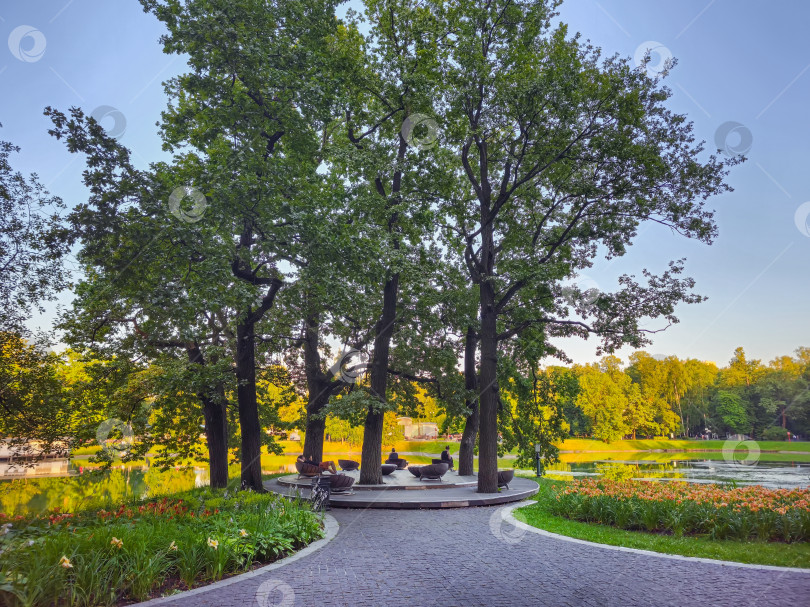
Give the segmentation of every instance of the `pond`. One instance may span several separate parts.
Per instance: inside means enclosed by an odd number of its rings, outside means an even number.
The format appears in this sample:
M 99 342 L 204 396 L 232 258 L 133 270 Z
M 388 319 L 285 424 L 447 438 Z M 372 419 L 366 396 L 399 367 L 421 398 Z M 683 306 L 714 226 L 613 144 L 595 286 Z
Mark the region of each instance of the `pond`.
M 810 485 L 810 455 L 760 454 L 758 458 L 749 458 L 743 453 L 738 460 L 724 458 L 722 453 L 700 453 L 693 452 L 659 453 L 632 452 L 612 454 L 560 454 L 561 462 L 547 466 L 547 475 L 553 478 L 569 479 L 573 477 L 603 476 L 618 479 L 634 479 L 664 481 L 680 481 L 700 483 L 734 483 L 738 485 L 760 485 L 772 488 L 802 488 Z
M 35 514 L 59 508 L 63 512 L 74 511 L 85 508 L 101 508 L 127 500 L 167 495 L 209 484 L 209 473 L 207 465 L 201 463 L 191 466 L 162 471 L 146 462 L 135 462 L 125 465 L 117 464 L 108 471 L 101 471 L 83 456 L 70 461 L 63 459 L 46 460 L 31 466 L 0 464 L 0 512 L 9 515 Z M 295 455 L 262 455 L 263 473 L 294 472 Z M 229 468 L 230 479 L 239 479 L 239 469 L 237 465 Z
M 161 471 L 142 462 L 124 466 L 118 465 L 108 472 L 95 471 L 86 459 L 78 458 L 70 462 L 63 460 L 48 461 L 31 470 L 1 470 L 0 491 L 0 512 L 10 515 L 35 514 L 57 508 L 64 512 L 85 508 L 100 508 L 134 498 L 145 498 L 169 494 L 208 484 L 208 468 L 204 465 Z M 751 464 L 725 460 L 722 452 L 626 452 L 560 453 L 560 462 L 547 467 L 547 477 L 561 479 L 598 476 L 613 478 L 634 478 L 661 481 L 675 480 L 704 483 L 758 484 L 769 487 L 807 487 L 810 483 L 810 454 L 763 453 Z M 295 454 L 262 456 L 262 467 L 265 474 L 294 471 Z M 401 453 L 411 464 L 430 463 L 431 454 Z M 360 459 L 358 452 L 346 453 L 328 453 L 325 459 Z M 514 460 L 508 456 L 498 462 L 501 468 L 514 466 Z M 239 478 L 238 465 L 230 468 L 230 478 Z

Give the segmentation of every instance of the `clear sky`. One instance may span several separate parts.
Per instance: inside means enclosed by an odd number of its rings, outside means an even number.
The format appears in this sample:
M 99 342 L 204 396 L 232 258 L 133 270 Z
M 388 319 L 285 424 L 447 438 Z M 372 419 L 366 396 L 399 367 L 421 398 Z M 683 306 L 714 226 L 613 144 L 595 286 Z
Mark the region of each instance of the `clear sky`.
M 600 287 L 611 291 L 621 273 L 640 274 L 642 267 L 661 272 L 671 258 L 687 257 L 687 272 L 698 280 L 697 290 L 710 298 L 705 304 L 679 307 L 681 323 L 654 337 L 651 353 L 713 360 L 724 365 L 736 346 L 743 346 L 750 356 L 767 360 L 810 344 L 810 203 L 810 131 L 810 46 L 806 32 L 810 19 L 810 4 L 803 0 L 760 1 L 744 0 L 569 0 L 561 9 L 563 21 L 609 54 L 633 57 L 645 43 L 658 42 L 651 66 L 670 52 L 679 63 L 665 81 L 674 93 L 669 107 L 694 121 L 697 138 L 706 140 L 709 151 L 721 145 L 731 152 L 747 148 L 748 162 L 733 169 L 729 180 L 735 191 L 710 201 L 717 212 L 720 235 L 712 246 L 691 242 L 658 227 L 645 228 L 626 257 L 610 262 L 598 261 L 587 276 Z M 16 169 L 37 173 L 50 190 L 72 205 L 86 198 L 81 181 L 82 159 L 68 154 L 62 144 L 46 134 L 50 123 L 41 113 L 49 104 L 63 111 L 74 105 L 105 116 L 101 124 L 118 132 L 140 166 L 163 157 L 155 124 L 167 102 L 160 83 L 183 70 L 183 58 L 164 55 L 158 42 L 163 27 L 134 0 L 6 0 L 0 3 L 0 37 L 9 42 L 0 46 L 0 137 L 24 148 L 12 161 Z M 595 341 L 565 343 L 565 348 L 577 363 L 595 360 Z M 54 312 L 54 305 L 39 322 L 44 329 Z

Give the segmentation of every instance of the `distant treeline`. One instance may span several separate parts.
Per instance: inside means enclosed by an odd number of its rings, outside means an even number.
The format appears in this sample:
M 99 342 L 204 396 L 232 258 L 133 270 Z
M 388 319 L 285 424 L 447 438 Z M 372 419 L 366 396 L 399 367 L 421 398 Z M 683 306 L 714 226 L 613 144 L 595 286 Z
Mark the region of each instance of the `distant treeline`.
M 737 348 L 727 366 L 720 368 L 714 363 L 674 357 L 654 357 L 642 350 L 631 355 L 628 366 L 623 367 L 620 358 L 608 355 L 598 363 L 571 367 L 548 367 L 536 373 L 536 379 L 543 379 L 555 389 L 544 397 L 548 403 L 560 406 L 571 436 L 587 436 L 608 441 L 625 437 L 686 436 L 741 434 L 764 440 L 786 440 L 789 432 L 796 435 L 810 436 L 810 348 L 802 347 L 792 356 L 781 356 L 767 364 L 747 358 L 743 348 Z

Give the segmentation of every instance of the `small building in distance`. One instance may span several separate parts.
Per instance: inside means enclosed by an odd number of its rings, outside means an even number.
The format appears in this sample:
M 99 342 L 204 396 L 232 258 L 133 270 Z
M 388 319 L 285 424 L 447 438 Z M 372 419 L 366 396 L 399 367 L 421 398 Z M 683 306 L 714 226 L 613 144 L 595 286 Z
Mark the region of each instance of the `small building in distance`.
M 402 427 L 404 437 L 406 440 L 419 439 L 434 439 L 438 438 L 438 424 L 434 422 L 415 421 L 409 417 L 401 417 L 397 419 L 397 424 Z

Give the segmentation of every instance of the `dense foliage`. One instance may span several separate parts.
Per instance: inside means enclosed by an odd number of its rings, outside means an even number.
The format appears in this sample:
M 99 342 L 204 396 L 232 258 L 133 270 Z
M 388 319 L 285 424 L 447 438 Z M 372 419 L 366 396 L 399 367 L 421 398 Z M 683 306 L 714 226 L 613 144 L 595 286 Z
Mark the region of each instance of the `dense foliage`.
M 59 212 L 65 205 L 59 197 L 51 195 L 39 181 L 37 175 L 26 176 L 12 168 L 11 155 L 20 151 L 18 147 L 7 141 L 0 141 L 0 277 L 0 331 L 8 332 L 27 333 L 25 321 L 30 318 L 35 310 L 42 311 L 44 302 L 54 299 L 58 290 L 67 286 L 68 272 L 61 262 L 68 249 Z
M 75 416 L 138 438 L 130 456 L 142 455 L 153 443 L 167 446 L 166 453 L 197 455 L 200 425 L 204 428 L 213 486 L 226 486 L 229 456 L 240 458 L 242 485 L 261 491 L 261 449 L 277 449 L 269 429 L 283 424 L 278 407 L 292 407 L 293 394 L 277 394 L 276 406 L 262 407 L 261 380 L 282 362 L 306 408 L 306 454 L 320 458 L 328 414 L 363 422 L 362 483 L 381 483 L 381 443 L 392 413 L 413 407 L 415 383 L 430 392 L 446 415 L 444 425 L 463 431 L 458 469 L 472 473 L 472 451 L 479 449 L 479 492 L 496 492 L 498 449 L 519 444 L 524 461 L 537 444 L 549 460 L 573 420 L 563 418 L 574 406 L 588 425 L 582 431 L 609 440 L 612 436 L 674 432 L 695 426 L 679 384 L 663 398 L 645 365 L 634 363 L 643 380 L 607 360 L 608 369 L 541 370 L 548 356 L 567 362 L 564 338 L 596 336 L 600 353 L 650 344 L 650 335 L 678 321 L 677 305 L 703 301 L 682 259 L 617 277 L 616 284 L 596 294 L 577 287 L 577 278 L 600 257 L 622 257 L 649 222 L 666 226 L 679 236 L 711 244 L 717 230 L 709 199 L 728 191 L 728 169 L 742 160 L 719 157 L 695 139 L 691 122 L 667 108 L 671 91 L 628 58 L 607 56 L 559 23 L 556 0 L 438 1 L 368 0 L 339 16 L 335 0 L 139 0 L 144 9 L 166 28 L 159 43 L 186 61 L 185 72 L 165 83 L 167 110 L 160 116 L 159 133 L 168 157 L 165 161 L 136 167 L 130 151 L 80 108 L 45 109 L 53 124 L 49 132 L 86 161 L 87 200 L 70 209 L 60 246 L 75 246 L 80 278 L 72 308 L 61 317 L 66 343 L 109 373 L 108 414 Z M 32 299 L 46 296 L 62 283 L 33 245 Z M 724 425 L 742 430 L 747 420 L 739 411 L 751 395 L 717 396 Z M 368 357 L 363 378 L 346 376 L 333 354 L 338 348 L 360 350 Z M 35 185 L 14 175 L 14 208 L 41 197 Z M 776 382 L 761 402 L 763 412 L 794 398 Z M 67 429 L 87 441 L 93 423 Z

